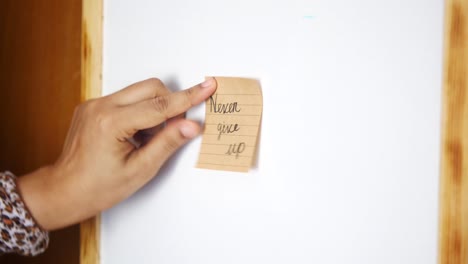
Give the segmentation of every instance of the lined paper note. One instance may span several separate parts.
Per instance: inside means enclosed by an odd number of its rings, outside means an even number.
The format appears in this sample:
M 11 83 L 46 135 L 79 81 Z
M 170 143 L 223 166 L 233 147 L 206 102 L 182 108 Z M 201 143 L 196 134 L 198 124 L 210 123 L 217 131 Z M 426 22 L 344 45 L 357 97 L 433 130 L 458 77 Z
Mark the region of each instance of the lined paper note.
M 205 128 L 203 134 L 202 142 L 197 167 L 200 168 L 231 171 L 246 172 L 252 167 L 256 151 L 257 141 L 262 114 L 263 102 L 261 90 L 259 82 L 253 79 L 228 77 L 215 77 L 217 84 L 217 91 L 206 102 Z

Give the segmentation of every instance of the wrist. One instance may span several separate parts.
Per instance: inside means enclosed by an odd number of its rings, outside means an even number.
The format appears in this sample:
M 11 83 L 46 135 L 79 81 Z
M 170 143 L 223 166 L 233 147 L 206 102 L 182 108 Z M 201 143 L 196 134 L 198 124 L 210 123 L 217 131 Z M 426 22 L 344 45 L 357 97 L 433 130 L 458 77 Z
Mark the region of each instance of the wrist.
M 46 166 L 22 176 L 17 179 L 17 184 L 18 190 L 27 208 L 38 225 L 45 230 L 53 230 L 65 227 L 79 222 L 90 216 L 91 212 L 86 212 L 81 209 L 88 207 L 79 204 L 81 200 L 79 196 L 76 192 L 71 183 L 66 182 L 67 177 L 62 176 L 55 166 Z
M 37 225 L 46 230 L 52 230 L 49 219 L 51 216 L 53 211 L 52 207 L 54 206 L 49 196 L 51 187 L 49 183 L 48 175 L 50 175 L 50 167 L 44 167 L 37 170 L 17 178 L 17 187 L 21 197 L 26 207 L 34 219 Z

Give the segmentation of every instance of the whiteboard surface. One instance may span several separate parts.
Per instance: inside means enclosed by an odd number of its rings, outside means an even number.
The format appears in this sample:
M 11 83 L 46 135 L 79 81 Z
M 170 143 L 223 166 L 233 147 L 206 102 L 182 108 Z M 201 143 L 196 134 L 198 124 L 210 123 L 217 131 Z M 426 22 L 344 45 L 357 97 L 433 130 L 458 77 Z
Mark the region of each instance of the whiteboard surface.
M 152 77 L 160 77 L 173 91 L 188 87 L 202 81 L 206 75 L 250 77 L 259 79 L 263 88 L 264 106 L 258 165 L 248 174 L 195 169 L 201 138 L 190 143 L 172 159 L 156 178 L 130 199 L 103 213 L 101 235 L 102 264 L 138 263 L 178 264 L 261 263 L 298 263 L 421 264 L 436 263 L 437 233 L 443 22 L 443 0 L 379 0 L 275 1 L 259 0 L 199 1 L 105 0 L 104 29 L 104 94 L 109 94 L 133 82 Z M 202 121 L 205 109 L 201 106 L 188 112 L 188 117 Z

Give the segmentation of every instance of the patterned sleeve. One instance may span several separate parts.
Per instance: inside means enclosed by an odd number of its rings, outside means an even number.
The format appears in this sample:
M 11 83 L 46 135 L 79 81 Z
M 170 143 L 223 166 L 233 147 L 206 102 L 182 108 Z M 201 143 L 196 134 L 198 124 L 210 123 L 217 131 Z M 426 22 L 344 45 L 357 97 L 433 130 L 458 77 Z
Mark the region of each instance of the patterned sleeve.
M 11 172 L 0 173 L 0 232 L 1 236 L 0 243 L 0 254 L 11 253 L 15 253 L 27 256 L 34 256 L 44 252 L 48 245 L 49 241 L 49 234 L 37 225 L 21 199 L 16 187 L 15 177 Z

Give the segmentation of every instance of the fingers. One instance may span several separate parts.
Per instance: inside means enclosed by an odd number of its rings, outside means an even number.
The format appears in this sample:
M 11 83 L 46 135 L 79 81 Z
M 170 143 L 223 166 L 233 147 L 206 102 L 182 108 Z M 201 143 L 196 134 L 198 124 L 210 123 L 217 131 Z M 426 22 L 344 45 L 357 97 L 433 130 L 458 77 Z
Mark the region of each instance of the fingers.
M 154 137 L 144 146 L 135 151 L 129 158 L 129 162 L 132 166 L 136 166 L 138 168 L 145 168 L 152 172 L 157 171 L 167 160 L 171 156 L 182 146 L 190 140 L 200 134 L 201 128 L 196 122 L 184 119 L 180 119 L 174 121 L 166 127 Z
M 216 82 L 213 78 L 209 78 L 204 82 L 186 90 L 165 95 L 142 101 L 138 103 L 123 107 L 120 111 L 118 123 L 122 126 L 120 130 L 125 133 L 124 137 L 129 137 L 138 131 L 156 126 L 171 118 L 183 113 L 193 106 L 197 105 L 206 100 L 209 96 L 213 94 L 216 88 Z
M 157 78 L 151 78 L 146 80 L 135 83 L 119 91 L 108 96 L 109 99 L 118 105 L 127 105 L 136 103 L 145 100 L 161 96 L 170 94 L 170 90 Z

